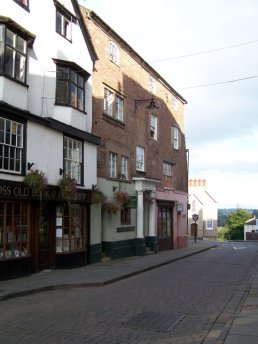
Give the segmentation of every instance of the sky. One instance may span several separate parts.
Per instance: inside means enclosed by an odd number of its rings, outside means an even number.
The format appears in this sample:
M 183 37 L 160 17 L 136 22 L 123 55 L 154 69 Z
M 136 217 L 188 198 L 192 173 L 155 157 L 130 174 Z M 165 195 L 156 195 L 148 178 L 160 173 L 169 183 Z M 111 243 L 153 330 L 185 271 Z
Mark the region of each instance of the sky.
M 189 150 L 189 179 L 207 179 L 207 192 L 218 202 L 218 208 L 245 208 L 258 209 L 258 199 L 256 195 L 258 187 L 258 0 L 123 0 L 79 0 L 83 5 L 92 10 L 100 17 L 164 78 L 169 84 L 187 100 L 184 117 L 185 121 L 186 146 Z

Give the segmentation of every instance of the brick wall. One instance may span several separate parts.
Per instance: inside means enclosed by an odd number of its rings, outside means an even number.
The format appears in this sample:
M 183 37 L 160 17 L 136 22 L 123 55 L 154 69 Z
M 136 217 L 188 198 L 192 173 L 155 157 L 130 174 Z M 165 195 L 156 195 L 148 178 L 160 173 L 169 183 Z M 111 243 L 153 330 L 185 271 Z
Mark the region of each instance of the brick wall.
M 174 170 L 174 179 L 176 188 L 187 192 L 187 167 L 185 147 L 184 124 L 183 112 L 184 108 L 184 100 L 178 97 L 178 111 L 172 109 L 172 97 L 173 91 L 169 85 L 144 62 L 142 58 L 99 18 L 83 11 L 85 22 L 99 59 L 96 61 L 93 76 L 93 133 L 101 137 L 102 142 L 98 150 L 98 177 L 108 177 L 108 157 L 109 151 L 117 153 L 119 158 L 122 155 L 129 157 L 129 179 L 136 175 L 135 160 L 135 149 L 137 144 L 145 149 L 145 177 L 150 178 L 162 179 L 163 171 L 163 161 L 170 161 L 175 163 Z M 124 124 L 104 115 L 103 106 L 104 86 L 124 99 L 124 113 L 125 117 Z M 150 135 L 150 113 L 146 107 L 148 103 L 138 103 L 135 112 L 135 99 L 151 99 L 153 96 L 158 104 L 157 114 L 158 120 L 158 138 L 156 142 Z M 119 66 L 110 61 L 108 45 L 110 39 L 119 46 L 120 56 L 120 62 Z M 171 142 L 171 127 L 173 123 L 179 127 L 181 134 L 181 143 L 179 151 L 173 148 Z M 156 94 L 151 93 L 149 89 L 149 74 L 156 79 Z

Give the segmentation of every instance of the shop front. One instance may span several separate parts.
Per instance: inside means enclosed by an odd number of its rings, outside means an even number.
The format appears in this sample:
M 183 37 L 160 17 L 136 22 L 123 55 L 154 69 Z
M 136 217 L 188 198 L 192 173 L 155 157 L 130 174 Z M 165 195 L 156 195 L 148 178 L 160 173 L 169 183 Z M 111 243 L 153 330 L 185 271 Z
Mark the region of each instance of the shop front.
M 25 275 L 45 269 L 66 268 L 70 268 L 87 264 L 87 258 L 89 238 L 89 222 L 91 191 L 87 190 L 77 190 L 72 198 L 60 192 L 59 188 L 55 186 L 48 186 L 41 192 L 36 194 L 22 183 L 2 181 L 0 183 L 0 279 L 12 278 Z

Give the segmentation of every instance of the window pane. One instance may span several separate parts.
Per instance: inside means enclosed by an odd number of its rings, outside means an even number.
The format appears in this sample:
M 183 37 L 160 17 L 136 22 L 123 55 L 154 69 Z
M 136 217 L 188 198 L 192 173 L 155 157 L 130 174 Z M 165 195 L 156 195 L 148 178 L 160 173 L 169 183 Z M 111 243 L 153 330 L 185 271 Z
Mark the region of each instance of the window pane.
M 26 41 L 20 37 L 18 35 L 17 38 L 17 50 L 24 54 L 26 54 Z
M 7 76 L 14 77 L 14 71 L 15 55 L 15 51 L 8 47 L 6 47 L 5 64 L 5 73 Z
M 104 92 L 104 109 L 105 113 L 106 113 L 111 116 L 112 116 L 112 102 L 113 96 L 112 92 L 107 89 L 105 89 Z
M 16 79 L 22 82 L 25 82 L 25 62 L 26 60 L 24 56 L 18 53 L 16 53 L 16 69 L 15 73 Z
M 78 104 L 77 102 L 78 110 L 79 108 L 82 112 L 84 109 L 84 100 L 83 102 L 84 96 L 83 98 L 84 94 L 84 93 L 82 89 L 80 88 L 78 88 L 77 100 Z
M 9 30 L 7 28 L 6 31 L 6 44 L 12 47 L 15 47 L 15 34 Z
M 71 86 L 71 106 L 76 107 L 77 107 L 77 89 L 75 85 L 73 83 Z
M 56 93 L 57 91 L 56 99 L 57 103 L 69 104 L 67 103 L 69 103 L 68 98 L 69 100 L 69 95 L 68 91 L 69 89 L 68 82 L 63 81 L 59 81 L 57 84 L 57 88 Z
M 121 120 L 119 121 L 123 121 L 123 99 L 117 96 L 116 99 L 116 108 L 115 115 L 116 119 Z

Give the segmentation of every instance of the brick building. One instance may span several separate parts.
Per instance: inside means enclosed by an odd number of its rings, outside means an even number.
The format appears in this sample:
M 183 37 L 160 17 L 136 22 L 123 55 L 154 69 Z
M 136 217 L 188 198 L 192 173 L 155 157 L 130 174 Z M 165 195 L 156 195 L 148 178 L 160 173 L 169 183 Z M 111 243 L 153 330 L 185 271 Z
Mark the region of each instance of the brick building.
M 91 227 L 94 228 L 91 238 L 91 259 L 96 262 L 103 255 L 113 258 L 146 254 L 146 250 L 152 251 L 176 248 L 186 245 L 187 227 L 187 210 L 188 176 L 183 113 L 186 100 L 167 83 L 149 64 L 95 13 L 80 6 L 86 27 L 97 56 L 94 66 L 92 90 L 93 100 L 93 133 L 101 138 L 101 143 L 98 147 L 97 183 L 94 187 L 105 195 L 105 201 L 92 207 L 92 220 Z

